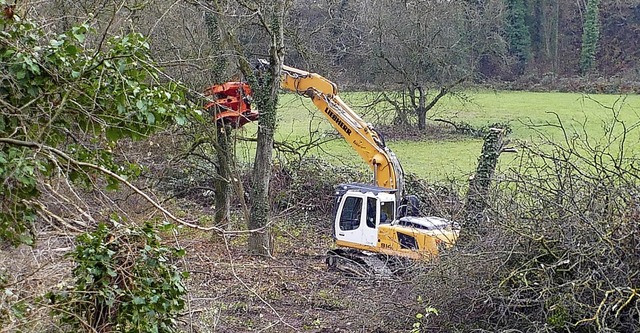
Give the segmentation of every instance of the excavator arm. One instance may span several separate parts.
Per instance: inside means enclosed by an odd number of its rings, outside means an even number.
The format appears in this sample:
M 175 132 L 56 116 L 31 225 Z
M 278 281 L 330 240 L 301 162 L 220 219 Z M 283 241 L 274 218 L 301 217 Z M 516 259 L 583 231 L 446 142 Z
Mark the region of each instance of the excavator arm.
M 398 203 L 402 197 L 404 182 L 404 174 L 401 166 L 396 156 L 386 145 L 381 135 L 376 131 L 372 125 L 364 122 L 361 117 L 339 98 L 336 85 L 319 74 L 308 72 L 287 66 L 283 66 L 281 73 L 281 88 L 308 97 L 327 119 L 330 123 L 370 167 L 373 171 L 375 184 L 381 187 L 396 189 L 396 195 Z
M 454 245 L 460 230 L 450 221 L 435 217 L 417 217 L 417 199 L 413 196 L 403 197 L 404 174 L 396 155 L 387 147 L 381 135 L 372 125 L 367 123 L 339 98 L 336 85 L 322 76 L 287 66 L 283 66 L 280 73 L 281 88 L 309 98 L 329 122 L 373 170 L 375 186 L 368 184 L 342 184 L 336 188 L 335 206 L 333 227 L 336 249 L 329 251 L 326 261 L 330 268 L 338 268 L 344 263 L 357 263 L 359 267 L 368 266 L 375 268 L 385 268 L 384 262 L 371 256 L 370 252 L 418 259 L 434 257 L 441 248 Z M 242 126 L 245 121 L 251 121 L 256 111 L 251 109 L 250 88 L 246 82 L 229 82 L 224 85 L 214 86 L 212 93 L 216 98 L 214 108 L 216 120 L 226 125 Z M 258 71 L 270 65 L 265 61 L 260 61 Z
M 337 85 L 318 74 L 308 72 L 287 66 L 283 66 L 281 73 L 281 88 L 308 97 L 328 120 L 329 122 L 352 147 L 369 166 L 373 170 L 375 184 L 381 187 L 395 189 L 395 193 L 398 203 L 402 197 L 404 184 L 404 174 L 401 166 L 396 156 L 386 145 L 382 137 L 371 124 L 365 123 L 360 116 L 344 103 L 338 95 Z M 216 113 L 215 120 L 238 128 L 246 123 L 257 119 L 257 111 L 250 109 L 250 98 L 251 88 L 244 82 L 228 82 L 222 85 L 213 86 L 207 90 L 208 94 L 216 97 L 215 101 L 209 104 L 207 108 L 214 106 L 223 111 Z M 263 69 L 269 66 L 267 60 L 259 59 L 258 69 Z

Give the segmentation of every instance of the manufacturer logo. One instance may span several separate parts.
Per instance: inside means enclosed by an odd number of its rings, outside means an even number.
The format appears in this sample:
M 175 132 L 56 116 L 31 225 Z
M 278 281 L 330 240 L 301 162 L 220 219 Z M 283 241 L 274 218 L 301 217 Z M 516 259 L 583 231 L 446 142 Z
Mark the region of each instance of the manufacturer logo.
M 351 130 L 333 111 L 326 107 L 325 112 L 338 126 L 346 132 L 346 134 L 350 136 L 352 131 Z

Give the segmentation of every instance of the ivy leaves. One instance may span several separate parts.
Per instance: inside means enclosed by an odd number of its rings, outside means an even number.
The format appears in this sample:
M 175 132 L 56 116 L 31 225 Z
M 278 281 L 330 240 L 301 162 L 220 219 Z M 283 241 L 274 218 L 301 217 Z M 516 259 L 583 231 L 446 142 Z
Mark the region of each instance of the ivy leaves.
M 109 225 L 100 224 L 95 232 L 82 234 L 77 238 L 78 244 L 70 255 L 76 264 L 73 270 L 75 284 L 72 289 L 60 292 L 50 293 L 47 297 L 58 306 L 53 307 L 54 314 L 58 315 L 60 322 L 76 329 L 89 329 L 103 331 L 106 326 L 118 332 L 175 332 L 175 318 L 185 306 L 183 296 L 187 293 L 183 281 L 188 276 L 186 272 L 181 272 L 171 261 L 184 255 L 184 250 L 163 245 L 156 229 L 148 222 L 140 227 L 126 227 L 114 222 Z M 168 224 L 160 228 L 166 231 L 174 227 Z
M 19 243 L 32 244 L 33 240 L 29 232 L 29 228 L 35 220 L 35 210 L 24 200 L 37 195 L 36 180 L 35 175 L 39 164 L 25 151 L 14 147 L 10 147 L 0 151 L 0 178 L 4 181 L 0 187 L 0 196 L 2 203 L 2 208 L 0 211 L 0 238 L 10 240 L 15 244 Z M 12 223 L 12 221 L 21 221 L 21 223 Z

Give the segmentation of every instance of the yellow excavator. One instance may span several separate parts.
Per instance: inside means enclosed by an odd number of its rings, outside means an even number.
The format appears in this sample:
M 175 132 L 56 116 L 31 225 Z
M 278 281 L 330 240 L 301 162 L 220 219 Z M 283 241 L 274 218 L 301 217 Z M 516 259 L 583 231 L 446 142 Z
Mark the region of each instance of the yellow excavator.
M 373 172 L 373 184 L 352 183 L 337 185 L 335 193 L 333 232 L 336 248 L 330 251 L 327 260 L 328 267 L 335 267 L 342 258 L 360 261 L 369 266 L 376 266 L 370 262 L 371 254 L 379 254 L 419 259 L 436 257 L 439 250 L 453 246 L 458 237 L 460 229 L 456 223 L 439 217 L 418 217 L 417 201 L 415 196 L 403 196 L 404 172 L 395 154 L 387 147 L 383 138 L 371 124 L 367 123 L 339 98 L 337 86 L 323 76 L 283 65 L 281 73 L 281 88 L 310 98 L 316 107 L 369 166 Z M 211 87 L 208 94 L 215 98 L 209 106 L 217 106 L 216 120 L 236 127 L 258 118 L 258 113 L 250 107 L 251 87 L 245 82 L 229 82 Z M 267 60 L 259 60 L 258 68 L 267 68 Z

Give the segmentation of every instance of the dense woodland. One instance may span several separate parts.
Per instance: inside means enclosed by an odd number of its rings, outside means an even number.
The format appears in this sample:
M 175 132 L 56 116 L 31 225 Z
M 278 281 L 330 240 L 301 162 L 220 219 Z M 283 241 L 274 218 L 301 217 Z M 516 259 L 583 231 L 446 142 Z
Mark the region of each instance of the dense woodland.
M 638 81 L 638 26 L 640 22 L 640 9 L 638 1 L 489 0 L 485 1 L 400 1 L 288 1 L 286 14 L 283 23 L 287 64 L 323 74 L 344 86 L 358 88 L 403 86 L 409 84 L 446 84 L 462 77 L 473 83 L 523 80 L 537 83 L 582 76 L 630 81 Z M 253 6 L 252 2 L 227 3 L 223 1 L 161 1 L 143 2 L 81 1 L 71 2 L 57 0 L 32 6 L 26 1 L 19 2 L 24 10 L 45 23 L 48 29 L 60 32 L 94 14 L 92 25 L 100 31 L 115 33 L 135 30 L 149 37 L 154 56 L 176 76 L 199 90 L 217 79 L 229 47 L 220 29 L 238 36 L 247 57 L 267 57 L 268 40 L 253 20 L 250 11 Z
M 327 221 L 335 183 L 368 180 L 369 175 L 348 166 L 327 166 L 300 152 L 319 142 L 273 142 L 277 116 L 279 71 L 282 64 L 320 73 L 347 90 L 374 92 L 396 112 L 392 119 L 378 125 L 424 131 L 431 120 L 429 110 L 446 95 L 465 97 L 461 92 L 472 87 L 627 94 L 640 92 L 640 0 L 585 0 L 387 1 L 373 0 L 309 1 L 197 0 L 0 0 L 0 332 L 258 332 L 632 332 L 640 330 L 640 293 L 639 172 L 634 144 L 639 123 L 625 123 L 618 117 L 625 103 L 601 106 L 613 116 L 594 145 L 591 133 L 572 132 L 560 121 L 548 125 L 565 134 L 559 143 L 540 130 L 539 142 L 513 142 L 520 164 L 497 174 L 487 170 L 482 196 L 472 198 L 469 183 L 435 184 L 408 174 L 407 188 L 425 203 L 424 212 L 460 221 L 465 231 L 457 246 L 434 261 L 407 263 L 403 274 L 386 281 L 374 276 L 349 276 L 325 270 L 323 256 L 332 239 Z M 243 79 L 255 89 L 253 105 L 262 112 L 255 138 L 240 137 L 232 128 L 216 125 L 204 109 L 206 88 L 216 83 Z M 246 163 L 233 154 L 239 140 L 256 141 L 254 158 Z M 484 131 L 472 129 L 455 135 L 482 135 L 508 134 L 508 129 Z M 254 71 L 257 58 L 268 59 L 269 71 Z M 500 137 L 493 167 L 504 148 Z M 273 149 L 287 158 L 274 161 Z M 469 206 L 481 210 L 471 219 Z

